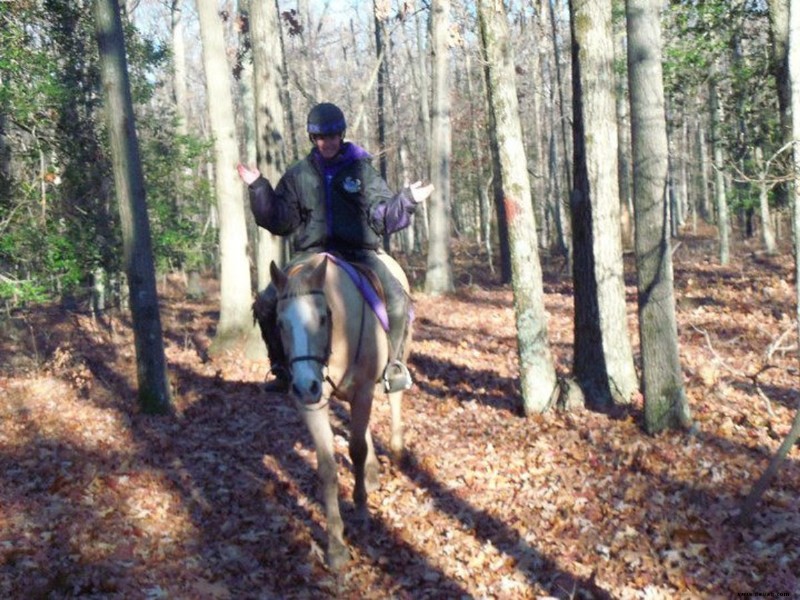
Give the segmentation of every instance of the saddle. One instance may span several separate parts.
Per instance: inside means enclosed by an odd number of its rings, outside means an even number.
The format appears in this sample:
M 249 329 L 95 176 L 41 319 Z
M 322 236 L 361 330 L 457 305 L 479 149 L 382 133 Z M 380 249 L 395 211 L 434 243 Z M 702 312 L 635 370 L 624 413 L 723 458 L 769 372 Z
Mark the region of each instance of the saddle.
M 389 320 L 385 300 L 385 296 L 381 282 L 375 273 L 367 267 L 347 261 L 340 257 L 328 252 L 321 253 L 344 270 L 349 276 L 369 307 L 373 310 L 385 332 L 389 333 Z

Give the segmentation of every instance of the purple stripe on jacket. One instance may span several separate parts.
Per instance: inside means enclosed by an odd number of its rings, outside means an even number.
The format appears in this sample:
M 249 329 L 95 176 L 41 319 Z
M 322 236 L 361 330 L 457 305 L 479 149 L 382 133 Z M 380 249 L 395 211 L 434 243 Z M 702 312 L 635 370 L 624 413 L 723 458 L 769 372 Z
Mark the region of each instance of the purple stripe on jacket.
M 341 169 L 359 160 L 368 160 L 373 157 L 367 150 L 352 142 L 345 142 L 340 153 L 330 161 L 326 161 L 315 148 L 313 154 L 315 161 L 323 175 L 325 186 L 325 197 L 327 232 L 331 236 L 332 218 L 332 188 L 331 183 Z M 370 215 L 374 222 L 384 222 L 384 234 L 390 234 L 403 229 L 411 224 L 411 216 L 417 206 L 410 191 L 408 187 L 386 202 L 379 203 Z

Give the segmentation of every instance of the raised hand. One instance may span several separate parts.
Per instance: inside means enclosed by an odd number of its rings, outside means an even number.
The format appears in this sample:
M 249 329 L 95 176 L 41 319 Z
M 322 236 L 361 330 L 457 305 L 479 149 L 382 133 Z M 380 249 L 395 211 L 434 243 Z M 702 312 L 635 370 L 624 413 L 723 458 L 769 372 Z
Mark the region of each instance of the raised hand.
M 409 186 L 414 202 L 418 204 L 424 202 L 430 195 L 434 189 L 433 183 L 423 186 L 421 181 L 416 181 Z
M 255 181 L 261 176 L 260 172 L 256 169 L 252 167 L 245 166 L 244 164 L 239 163 L 236 168 L 239 175 L 242 180 L 248 185 L 252 184 Z

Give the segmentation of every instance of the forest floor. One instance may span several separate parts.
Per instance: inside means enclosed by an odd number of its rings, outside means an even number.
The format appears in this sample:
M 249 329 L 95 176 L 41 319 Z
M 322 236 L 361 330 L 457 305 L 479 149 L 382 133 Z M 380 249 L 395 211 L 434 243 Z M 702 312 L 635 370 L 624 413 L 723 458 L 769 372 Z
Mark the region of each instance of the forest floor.
M 207 300 L 189 301 L 179 280 L 162 281 L 162 316 L 176 415 L 151 417 L 137 412 L 132 334 L 127 316 L 48 309 L 4 315 L 0 329 L 0 598 L 248 599 L 295 598 L 661 598 L 800 597 L 800 448 L 794 447 L 746 527 L 731 519 L 788 431 L 800 398 L 792 252 L 768 258 L 738 239 L 732 264 L 720 267 L 712 237 L 686 235 L 674 252 L 681 357 L 696 433 L 643 434 L 641 400 L 614 417 L 584 409 L 523 418 L 520 407 L 512 294 L 485 265 L 485 257 L 460 247 L 454 252 L 456 292 L 440 298 L 415 291 L 416 335 L 410 363 L 416 382 L 403 403 L 408 457 L 398 465 L 388 459 L 389 410 L 384 395 L 375 397 L 373 431 L 382 467 L 381 487 L 370 495 L 370 528 L 356 528 L 351 496 L 353 477 L 347 450 L 347 409 L 333 404 L 345 532 L 353 558 L 340 575 L 330 573 L 324 563 L 324 518 L 317 490 L 314 450 L 295 409 L 286 398 L 259 390 L 268 364 L 233 353 L 211 358 L 208 351 L 217 316 L 215 288 L 207 281 Z M 568 375 L 571 363 L 573 299 L 563 258 L 544 260 L 550 342 L 560 375 Z M 627 291 L 630 334 L 638 355 L 635 280 L 627 256 Z M 420 287 L 424 264 L 411 264 L 407 272 Z

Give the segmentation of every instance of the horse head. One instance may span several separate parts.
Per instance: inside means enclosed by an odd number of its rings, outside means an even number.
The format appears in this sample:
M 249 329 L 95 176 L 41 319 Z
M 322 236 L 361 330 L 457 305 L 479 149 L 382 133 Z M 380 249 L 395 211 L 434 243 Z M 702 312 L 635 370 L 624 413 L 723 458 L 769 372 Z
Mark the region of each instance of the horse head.
M 295 401 L 308 408 L 322 407 L 327 401 L 323 396 L 323 386 L 326 376 L 326 369 L 331 350 L 331 317 L 324 289 L 328 258 L 324 258 L 318 265 L 312 268 L 304 265 L 288 274 L 281 271 L 273 261 L 270 266 L 271 279 L 278 293 L 277 322 L 291 377 L 290 394 Z

